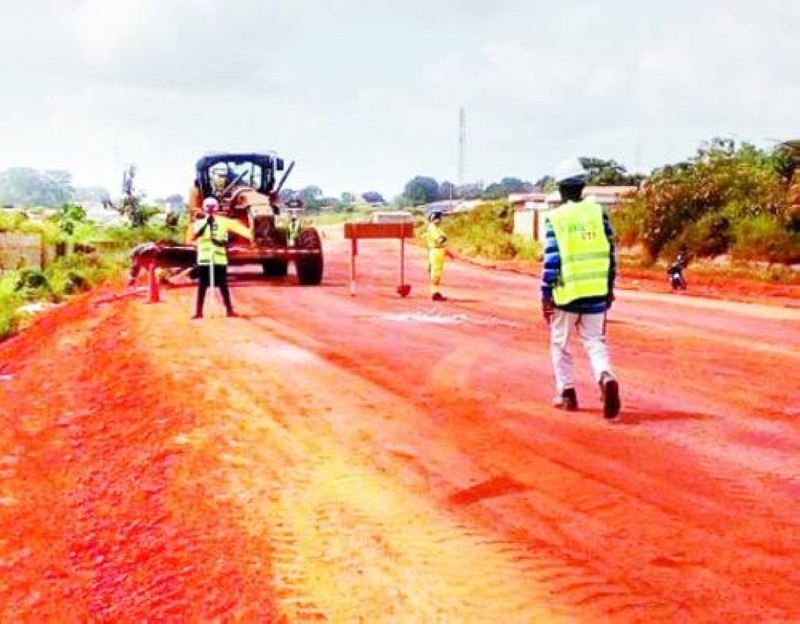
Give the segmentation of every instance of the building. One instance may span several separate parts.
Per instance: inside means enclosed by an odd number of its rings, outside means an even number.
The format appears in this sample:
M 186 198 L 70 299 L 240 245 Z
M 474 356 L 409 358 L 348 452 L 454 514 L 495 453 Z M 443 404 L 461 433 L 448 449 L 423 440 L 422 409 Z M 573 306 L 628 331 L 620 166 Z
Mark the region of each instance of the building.
M 525 237 L 529 237 L 541 242 L 543 241 L 544 232 L 543 223 L 546 212 L 559 206 L 561 202 L 559 191 L 548 193 L 539 192 L 510 194 L 508 200 L 514 211 L 514 233 Z M 624 196 L 634 194 L 639 188 L 635 186 L 586 186 L 584 192 L 584 197 L 594 200 L 609 210 L 616 208 Z

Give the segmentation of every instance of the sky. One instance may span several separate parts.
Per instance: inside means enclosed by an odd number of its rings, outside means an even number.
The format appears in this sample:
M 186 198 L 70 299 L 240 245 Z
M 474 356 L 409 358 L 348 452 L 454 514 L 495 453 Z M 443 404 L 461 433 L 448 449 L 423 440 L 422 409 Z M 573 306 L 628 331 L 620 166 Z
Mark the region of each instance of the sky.
M 653 168 L 691 158 L 700 146 L 718 136 L 769 147 L 782 140 L 800 138 L 800 1 L 785 0 L 673 0 L 667 3 L 630 0 L 281 0 L 5 0 L 0 32 L 0 171 L 13 167 L 70 170 L 76 186 L 103 186 L 118 197 L 125 166 L 137 165 L 136 188 L 151 198 L 188 192 L 197 158 L 210 151 L 273 151 L 295 165 L 286 188 L 320 187 L 326 196 L 377 191 L 388 199 L 400 194 L 407 182 L 419 174 L 456 183 L 494 182 L 509 176 L 535 182 L 568 156 L 591 156 L 618 161 L 630 172 L 649 173 Z M 463 108 L 465 139 L 461 140 L 460 112 Z

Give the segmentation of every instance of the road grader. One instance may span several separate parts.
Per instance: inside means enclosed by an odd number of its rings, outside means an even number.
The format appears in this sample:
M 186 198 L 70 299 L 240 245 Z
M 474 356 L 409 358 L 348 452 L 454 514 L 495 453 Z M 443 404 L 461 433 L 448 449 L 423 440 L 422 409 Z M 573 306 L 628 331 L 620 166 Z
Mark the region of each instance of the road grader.
M 133 252 L 132 280 L 140 268 L 151 263 L 161 268 L 187 269 L 195 265 L 196 249 L 192 241 L 193 225 L 199 219 L 204 218 L 202 206 L 204 198 L 215 197 L 219 202 L 221 215 L 237 221 L 251 236 L 246 237 L 237 232 L 238 228 L 231 228 L 228 255 L 229 266 L 260 265 L 265 276 L 274 278 L 287 276 L 289 264 L 293 262 L 298 283 L 302 285 L 319 285 L 323 278 L 324 261 L 320 235 L 316 228 L 301 223 L 297 214 L 303 204 L 297 200 L 281 203 L 280 192 L 295 163 L 285 168 L 284 160 L 271 152 L 259 153 L 239 153 L 215 152 L 203 156 L 196 162 L 196 176 L 187 201 L 188 220 L 184 243 L 152 243 Z M 277 172 L 284 172 L 281 179 L 277 181 Z

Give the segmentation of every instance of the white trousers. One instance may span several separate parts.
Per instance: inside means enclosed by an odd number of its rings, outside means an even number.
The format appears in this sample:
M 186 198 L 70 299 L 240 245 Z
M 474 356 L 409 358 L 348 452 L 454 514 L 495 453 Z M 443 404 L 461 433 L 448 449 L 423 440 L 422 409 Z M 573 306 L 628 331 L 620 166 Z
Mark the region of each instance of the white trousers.
M 595 381 L 599 383 L 602 372 L 607 372 L 613 375 L 605 335 L 606 313 L 592 314 L 579 314 L 556 309 L 551 324 L 551 354 L 556 384 L 556 390 L 559 394 L 566 388 L 575 388 L 574 367 L 574 358 L 569 349 L 571 337 L 574 333 L 578 333 L 588 356 L 593 370 Z

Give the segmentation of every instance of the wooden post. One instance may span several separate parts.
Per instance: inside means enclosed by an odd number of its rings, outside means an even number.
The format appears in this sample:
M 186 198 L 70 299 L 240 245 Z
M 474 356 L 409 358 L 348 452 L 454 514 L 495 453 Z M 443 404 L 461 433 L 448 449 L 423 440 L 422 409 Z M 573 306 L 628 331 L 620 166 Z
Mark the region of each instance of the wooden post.
M 355 295 L 356 266 L 357 244 L 357 239 L 352 237 L 351 242 L 351 249 L 350 264 L 351 268 L 350 281 L 350 295 L 353 296 Z

